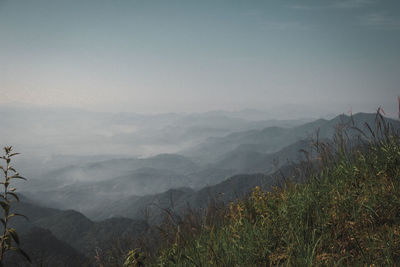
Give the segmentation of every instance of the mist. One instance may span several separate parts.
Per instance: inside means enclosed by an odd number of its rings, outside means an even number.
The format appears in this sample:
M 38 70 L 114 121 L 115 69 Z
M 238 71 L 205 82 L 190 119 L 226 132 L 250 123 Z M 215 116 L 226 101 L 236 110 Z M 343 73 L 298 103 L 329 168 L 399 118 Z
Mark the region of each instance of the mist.
M 239 261 L 235 265 L 274 264 L 299 265 L 324 263 L 355 265 L 368 264 L 379 266 L 397 262 L 395 213 L 391 212 L 398 206 L 397 185 L 400 120 L 400 1 L 396 0 L 288 0 L 282 1 L 202 0 L 198 1 L 180 0 L 0 0 L 0 147 L 4 147 L 0 160 L 1 222 L 4 230 L 0 266 L 28 266 L 22 257 L 9 253 L 3 262 L 3 254 L 11 248 L 20 251 L 18 245 L 36 262 L 30 266 L 125 266 L 129 260 L 133 265 L 162 266 L 183 261 L 190 265 L 201 259 L 198 265 Z M 371 228 L 379 238 L 370 238 Z M 186 253 L 188 247 L 195 249 L 192 255 Z M 13 147 L 11 166 L 9 146 Z

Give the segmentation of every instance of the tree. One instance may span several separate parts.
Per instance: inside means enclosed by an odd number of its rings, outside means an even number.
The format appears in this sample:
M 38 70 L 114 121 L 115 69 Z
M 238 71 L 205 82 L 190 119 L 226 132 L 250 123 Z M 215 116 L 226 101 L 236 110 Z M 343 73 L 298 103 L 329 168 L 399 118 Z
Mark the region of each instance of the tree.
M 19 216 L 27 219 L 24 215 L 16 213 L 11 213 L 11 204 L 15 201 L 19 201 L 19 197 L 15 192 L 16 188 L 11 186 L 11 182 L 15 179 L 20 179 L 27 180 L 18 173 L 11 164 L 11 158 L 19 154 L 20 153 L 13 153 L 11 145 L 4 148 L 4 155 L 0 157 L 0 159 L 5 160 L 5 165 L 0 165 L 0 168 L 3 172 L 4 176 L 0 183 L 0 204 L 3 211 L 0 218 L 1 225 L 3 228 L 2 234 L 0 237 L 0 267 L 3 267 L 4 256 L 6 252 L 11 251 L 15 251 L 19 253 L 25 257 L 30 263 L 31 261 L 28 255 L 20 248 L 20 244 L 18 234 L 14 228 L 9 227 L 9 223 L 10 219 L 14 218 Z

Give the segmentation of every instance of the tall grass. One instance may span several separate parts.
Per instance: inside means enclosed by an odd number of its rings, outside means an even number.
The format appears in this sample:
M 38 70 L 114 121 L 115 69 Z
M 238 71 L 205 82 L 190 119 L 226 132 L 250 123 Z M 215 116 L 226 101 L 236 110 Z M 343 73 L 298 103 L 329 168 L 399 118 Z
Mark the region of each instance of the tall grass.
M 231 204 L 225 208 L 217 207 L 211 208 L 206 216 L 195 218 L 192 212 L 177 222 L 171 220 L 163 228 L 164 236 L 157 251 L 153 253 L 141 252 L 141 264 L 153 266 L 358 266 L 397 266 L 400 262 L 400 135 L 384 119 L 378 111 L 375 126 L 367 125 L 368 132 L 364 132 L 359 129 L 351 129 L 359 132 L 359 137 L 346 133 L 352 126 L 341 127 L 332 141 L 315 141 L 313 148 L 317 156 L 307 164 L 307 180 L 303 182 L 296 182 L 290 179 L 284 184 L 269 191 L 256 187 L 248 197 Z M 137 266 L 137 261 L 126 262 L 126 266 Z

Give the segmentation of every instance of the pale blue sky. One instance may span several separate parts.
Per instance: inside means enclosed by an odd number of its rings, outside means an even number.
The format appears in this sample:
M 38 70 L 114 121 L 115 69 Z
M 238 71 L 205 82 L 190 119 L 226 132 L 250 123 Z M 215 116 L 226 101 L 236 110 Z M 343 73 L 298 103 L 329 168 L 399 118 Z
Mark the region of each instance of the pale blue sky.
M 373 111 L 379 104 L 394 115 L 396 108 L 396 96 L 400 94 L 400 0 L 313 0 L 307 1 L 291 0 L 254 0 L 230 1 L 216 0 L 182 1 L 121 0 L 0 0 L 0 104 L 21 103 L 51 106 L 78 107 L 93 110 L 145 112 L 202 111 L 217 109 L 267 108 L 289 104 L 315 106 L 316 112 L 346 112 L 351 107 L 355 111 Z

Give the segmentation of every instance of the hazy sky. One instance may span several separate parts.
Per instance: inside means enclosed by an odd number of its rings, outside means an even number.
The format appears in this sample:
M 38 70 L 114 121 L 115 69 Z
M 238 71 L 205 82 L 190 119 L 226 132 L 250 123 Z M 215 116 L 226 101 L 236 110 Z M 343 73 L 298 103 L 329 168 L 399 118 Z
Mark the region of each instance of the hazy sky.
M 267 108 L 289 104 L 314 106 L 320 110 L 346 112 L 351 107 L 355 111 L 371 111 L 381 104 L 388 113 L 396 113 L 396 96 L 400 94 L 400 0 L 304 0 L 250 0 L 232 1 L 214 0 L 182 1 L 122 0 L 0 0 L 0 104 L 23 103 L 51 106 L 78 107 L 93 110 L 147 112 L 186 111 L 202 111 L 216 109 Z

